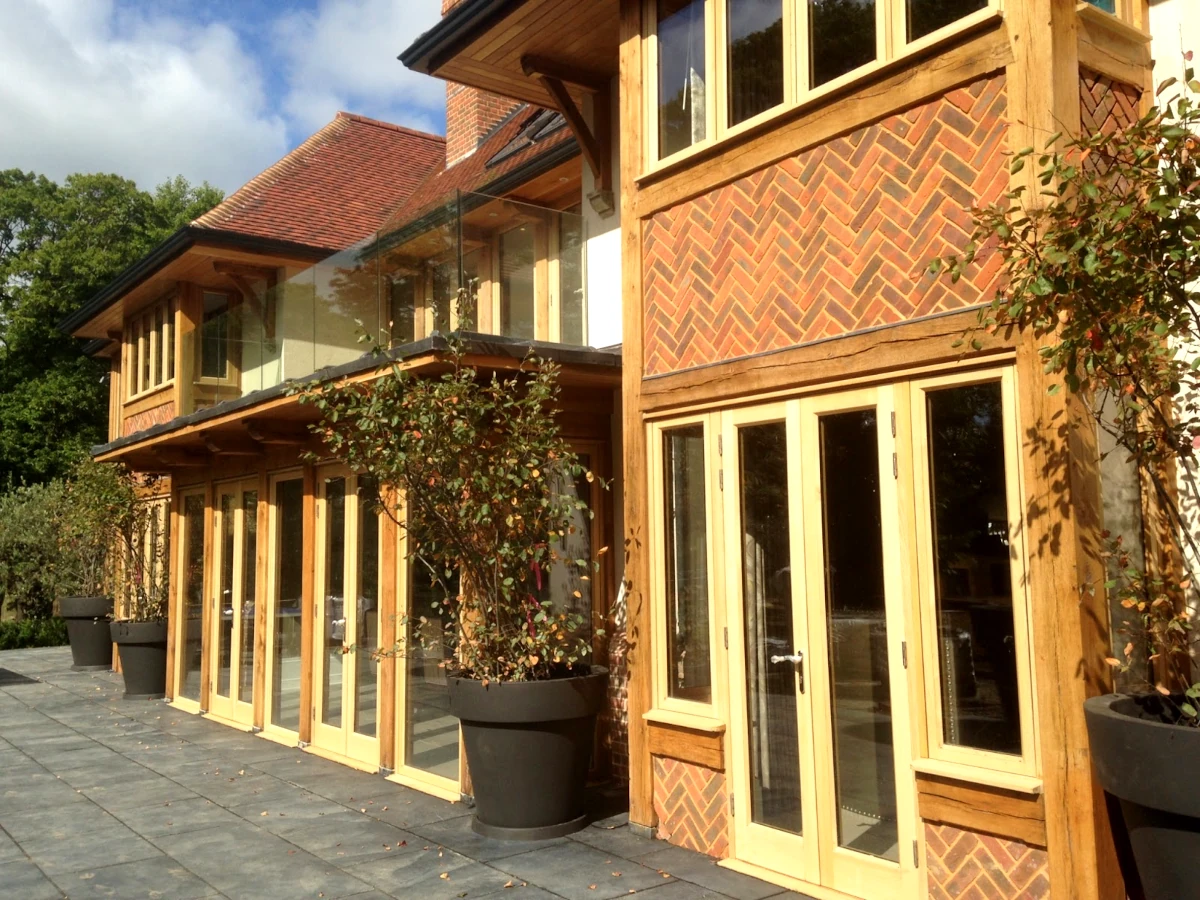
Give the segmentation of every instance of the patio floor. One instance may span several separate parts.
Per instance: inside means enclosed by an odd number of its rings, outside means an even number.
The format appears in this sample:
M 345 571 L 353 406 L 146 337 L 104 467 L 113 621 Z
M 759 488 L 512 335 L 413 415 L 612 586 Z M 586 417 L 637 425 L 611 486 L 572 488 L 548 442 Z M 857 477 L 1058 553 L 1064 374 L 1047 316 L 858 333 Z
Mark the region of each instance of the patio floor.
M 71 672 L 68 648 L 0 652 L 0 896 L 31 900 L 66 897 L 241 898 L 463 898 L 601 900 L 634 894 L 652 900 L 800 898 L 775 886 L 716 866 L 709 858 L 631 833 L 623 815 L 601 820 L 571 837 L 532 844 L 485 839 L 471 832 L 468 809 L 174 709 L 162 702 L 122 701 L 119 675 Z

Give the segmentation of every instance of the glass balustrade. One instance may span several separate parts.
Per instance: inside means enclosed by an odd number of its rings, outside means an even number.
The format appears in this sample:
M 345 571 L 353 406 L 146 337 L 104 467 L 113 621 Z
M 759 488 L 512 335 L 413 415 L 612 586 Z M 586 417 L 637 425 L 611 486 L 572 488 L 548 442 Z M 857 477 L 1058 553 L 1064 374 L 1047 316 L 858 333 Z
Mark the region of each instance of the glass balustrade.
M 373 235 L 309 267 L 259 271 L 249 267 L 226 267 L 229 285 L 220 289 L 201 288 L 197 327 L 183 335 L 183 357 L 189 365 L 182 415 L 360 359 L 374 347 L 395 347 L 457 329 L 582 346 L 586 343 L 585 242 L 584 220 L 577 210 L 558 210 L 482 194 L 461 192 L 450 202 L 414 219 L 398 216 Z

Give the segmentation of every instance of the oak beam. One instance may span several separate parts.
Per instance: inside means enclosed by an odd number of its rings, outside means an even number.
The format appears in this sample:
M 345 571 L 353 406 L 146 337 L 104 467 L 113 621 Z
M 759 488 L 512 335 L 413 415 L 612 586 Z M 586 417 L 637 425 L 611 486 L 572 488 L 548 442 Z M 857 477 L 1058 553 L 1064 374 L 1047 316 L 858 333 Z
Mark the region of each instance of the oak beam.
M 598 94 L 607 92 L 610 79 L 607 75 L 550 59 L 534 54 L 527 54 L 521 57 L 521 66 L 525 75 L 536 78 L 547 77 L 581 88 L 591 93 Z

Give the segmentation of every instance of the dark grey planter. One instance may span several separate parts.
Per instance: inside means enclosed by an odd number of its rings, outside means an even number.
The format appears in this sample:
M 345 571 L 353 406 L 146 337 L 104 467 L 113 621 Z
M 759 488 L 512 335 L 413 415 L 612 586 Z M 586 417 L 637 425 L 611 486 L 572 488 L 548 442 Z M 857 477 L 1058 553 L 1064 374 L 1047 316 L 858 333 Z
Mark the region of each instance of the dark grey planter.
M 165 697 L 167 626 L 165 622 L 148 622 L 114 621 L 111 625 L 111 640 L 118 645 L 122 672 L 125 684 L 124 699 L 159 699 Z
M 1136 872 L 1125 872 L 1127 886 L 1137 879 L 1147 900 L 1193 900 L 1200 897 L 1200 880 L 1196 873 L 1196 862 L 1200 857 L 1200 730 L 1143 717 L 1137 697 L 1110 694 L 1085 701 L 1085 712 L 1093 763 L 1100 786 L 1118 800 Z
M 73 664 L 71 668 L 75 671 L 106 671 L 112 668 L 112 642 L 110 634 L 109 623 L 113 607 L 113 599 L 106 597 L 64 597 L 59 600 L 60 615 L 66 623 Z
M 491 683 L 485 687 L 480 681 L 456 677 L 448 678 L 450 711 L 460 719 L 476 807 L 473 829 L 484 836 L 509 840 L 541 840 L 572 833 L 586 826 L 585 788 L 594 742 L 596 717 L 604 704 L 609 670 L 594 665 L 587 675 L 539 682 Z

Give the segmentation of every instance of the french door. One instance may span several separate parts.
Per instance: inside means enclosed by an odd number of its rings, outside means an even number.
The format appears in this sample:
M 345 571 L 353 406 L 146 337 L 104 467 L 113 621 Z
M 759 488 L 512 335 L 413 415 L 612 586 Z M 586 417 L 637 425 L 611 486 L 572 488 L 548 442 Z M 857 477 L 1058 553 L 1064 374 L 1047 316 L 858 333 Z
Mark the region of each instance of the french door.
M 379 746 L 377 733 L 378 663 L 381 533 L 380 515 L 372 503 L 376 492 L 368 479 L 339 468 L 319 470 L 317 478 L 317 540 L 316 555 L 312 746 L 374 770 L 379 766 Z
M 722 413 L 719 449 L 723 482 L 725 567 L 730 663 L 730 768 L 735 799 L 733 821 L 736 855 L 744 861 L 867 900 L 914 897 L 918 884 L 914 850 L 916 817 L 905 659 L 905 611 L 895 459 L 893 390 L 879 387 Z
M 258 518 L 259 492 L 257 479 L 216 485 L 214 493 L 213 542 L 214 554 L 212 576 L 213 591 L 208 640 L 210 674 L 209 713 L 249 728 L 253 723 L 253 695 L 255 660 L 255 618 L 258 577 Z

